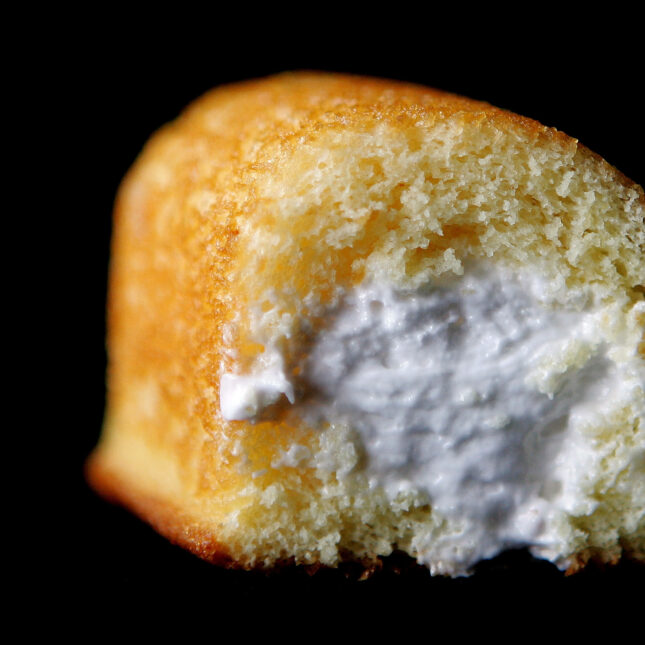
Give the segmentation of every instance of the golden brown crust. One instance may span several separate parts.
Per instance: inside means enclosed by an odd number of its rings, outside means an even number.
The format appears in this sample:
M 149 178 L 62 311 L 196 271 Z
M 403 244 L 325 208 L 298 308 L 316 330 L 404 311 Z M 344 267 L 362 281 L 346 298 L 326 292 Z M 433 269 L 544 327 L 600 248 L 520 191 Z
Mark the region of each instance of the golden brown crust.
M 240 290 L 230 283 L 231 267 L 244 252 L 239 243 L 241 227 L 265 206 L 257 180 L 268 175 L 305 142 L 335 130 L 367 131 L 383 123 L 411 132 L 419 122 L 429 125 L 453 117 L 463 124 L 491 121 L 499 131 L 520 132 L 528 139 L 575 150 L 600 163 L 613 178 L 628 187 L 634 184 L 565 134 L 531 120 L 478 101 L 406 83 L 331 74 L 291 73 L 216 89 L 195 102 L 174 123 L 165 127 L 150 141 L 121 186 L 116 203 L 108 310 L 110 362 L 108 376 L 109 406 L 102 442 L 88 463 L 88 479 L 99 492 L 129 507 L 165 536 L 206 560 L 228 567 L 246 567 L 219 538 L 215 528 L 245 484 L 247 478 L 229 465 L 231 455 L 222 452 L 221 420 L 217 390 L 222 366 L 228 359 L 223 346 L 226 322 L 245 303 L 237 301 Z M 252 441 L 259 459 L 270 462 L 279 440 Z M 169 466 L 163 478 L 138 466 L 153 454 Z M 138 461 L 125 439 L 130 435 L 153 449 Z M 232 443 L 242 425 L 233 423 L 226 430 Z M 221 509 L 214 509 L 209 500 L 216 495 Z M 247 432 L 258 436 L 267 429 L 252 428 Z M 160 485 L 159 494 L 146 493 Z M 127 469 L 121 462 L 132 459 Z
M 207 93 L 192 104 L 183 116 L 189 117 L 193 114 L 207 111 L 217 103 L 235 99 L 234 114 L 228 122 L 229 127 L 241 135 L 237 142 L 244 143 L 243 138 L 253 134 L 256 140 L 265 140 L 268 145 L 273 137 L 282 141 L 311 134 L 322 127 L 345 127 L 359 123 L 366 128 L 379 121 L 396 121 L 409 125 L 432 116 L 441 120 L 460 113 L 467 120 L 492 119 L 499 128 L 521 129 L 532 139 L 544 137 L 555 140 L 567 146 L 573 142 L 584 154 L 612 169 L 614 179 L 629 187 L 641 187 L 596 153 L 563 132 L 532 119 L 477 100 L 432 88 L 400 81 L 315 71 L 285 72 L 268 78 L 255 79 L 220 87 Z M 279 126 L 273 132 L 267 127 L 267 137 L 259 136 L 258 128 L 246 129 L 266 106 L 281 105 L 289 106 L 295 118 L 287 124 L 268 117 L 260 126 Z M 235 163 L 239 156 L 231 151 L 230 160 Z M 247 95 L 255 100 L 246 103 Z
M 282 559 L 274 562 L 267 568 L 261 559 L 251 564 L 235 560 L 226 545 L 220 542 L 210 529 L 194 517 L 187 514 L 183 509 L 157 497 L 142 492 L 132 485 L 131 481 L 121 478 L 118 474 L 107 467 L 95 453 L 85 462 L 85 473 L 88 484 L 108 502 L 120 505 L 129 510 L 150 525 L 154 530 L 172 543 L 188 551 L 209 563 L 229 569 L 246 570 L 278 571 L 295 565 L 293 558 Z M 383 568 L 383 560 L 377 556 L 358 558 L 349 552 L 344 559 L 344 565 L 355 565 L 358 569 L 345 568 L 344 575 L 363 580 L 367 579 Z M 314 574 L 326 567 L 319 562 L 314 562 L 302 567 L 310 574 Z M 404 567 L 409 569 L 414 559 L 407 557 L 410 562 Z
M 131 481 L 127 481 L 106 467 L 96 453 L 87 460 L 85 467 L 86 478 L 92 487 L 109 502 L 120 504 L 137 515 L 149 524 L 152 528 L 171 542 L 188 550 L 203 559 L 217 565 L 232 568 L 238 566 L 231 557 L 226 546 L 217 541 L 215 537 L 194 518 L 185 513 L 182 509 L 154 496 L 143 493 L 133 486 Z

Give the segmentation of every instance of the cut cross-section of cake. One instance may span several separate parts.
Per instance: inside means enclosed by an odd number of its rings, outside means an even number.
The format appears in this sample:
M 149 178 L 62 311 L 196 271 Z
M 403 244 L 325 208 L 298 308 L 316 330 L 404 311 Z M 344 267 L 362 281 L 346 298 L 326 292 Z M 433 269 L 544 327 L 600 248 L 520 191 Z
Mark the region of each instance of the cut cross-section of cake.
M 565 569 L 576 570 L 590 558 L 614 562 L 624 553 L 645 558 L 645 198 L 642 189 L 567 135 L 487 104 L 429 89 L 397 82 L 329 74 L 296 73 L 220 88 L 201 98 L 149 142 L 122 185 L 116 205 L 110 289 L 108 406 L 102 440 L 88 463 L 89 478 L 97 489 L 131 508 L 168 537 L 212 562 L 238 567 L 274 567 L 286 563 L 335 566 L 348 559 L 370 566 L 396 549 L 408 554 L 437 574 L 467 575 L 478 561 L 521 546 Z

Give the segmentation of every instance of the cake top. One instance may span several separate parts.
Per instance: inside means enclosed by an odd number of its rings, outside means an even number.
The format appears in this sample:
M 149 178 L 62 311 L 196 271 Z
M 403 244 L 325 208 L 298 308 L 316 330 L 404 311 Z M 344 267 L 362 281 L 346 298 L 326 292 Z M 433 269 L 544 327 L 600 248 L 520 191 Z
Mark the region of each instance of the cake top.
M 139 213 L 125 225 L 120 239 L 152 236 L 158 264 L 185 262 L 188 272 L 204 276 L 190 283 L 208 285 L 199 298 L 207 298 L 215 316 L 227 310 L 223 331 L 231 351 L 225 354 L 226 369 L 231 368 L 229 355 L 243 371 L 261 355 L 266 344 L 279 345 L 286 356 L 299 350 L 290 340 L 315 323 L 321 307 L 332 306 L 344 288 L 374 279 L 411 289 L 446 273 L 461 274 L 466 258 L 493 258 L 512 267 L 531 265 L 551 286 L 554 300 L 579 301 L 619 299 L 629 302 L 639 298 L 645 276 L 642 255 L 645 244 L 643 191 L 608 164 L 562 132 L 484 103 L 410 84 L 334 74 L 292 73 L 214 90 L 201 98 L 151 140 L 122 189 L 117 210 Z M 234 299 L 234 306 L 216 307 L 218 299 Z M 178 238 L 185 244 L 179 258 L 173 245 Z

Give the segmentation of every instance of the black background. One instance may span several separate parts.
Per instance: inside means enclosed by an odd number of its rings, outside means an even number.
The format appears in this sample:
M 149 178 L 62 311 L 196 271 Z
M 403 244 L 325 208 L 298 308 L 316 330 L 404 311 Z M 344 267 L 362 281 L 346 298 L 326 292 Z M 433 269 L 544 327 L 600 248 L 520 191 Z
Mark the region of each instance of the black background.
M 618 9 L 588 25 L 547 9 L 529 16 L 498 15 L 490 9 L 464 23 L 458 7 L 454 16 L 406 14 L 402 23 L 390 21 L 388 14 L 370 26 L 339 11 L 320 23 L 310 14 L 203 19 L 198 15 L 175 23 L 172 15 L 164 26 L 145 20 L 126 28 L 126 14 L 114 22 L 94 15 L 84 29 L 68 29 L 52 44 L 52 62 L 43 49 L 43 64 L 38 83 L 42 100 L 56 108 L 48 114 L 53 135 L 49 168 L 56 180 L 56 222 L 47 221 L 57 242 L 43 277 L 45 305 L 57 323 L 52 326 L 58 334 L 50 360 L 53 428 L 57 430 L 55 496 L 50 506 L 61 542 L 54 558 L 45 558 L 50 583 L 62 576 L 73 591 L 73 601 L 98 612 L 139 611 L 156 601 L 175 607 L 188 602 L 221 610 L 239 603 L 253 611 L 263 606 L 290 612 L 296 607 L 333 607 L 347 615 L 370 611 L 371 621 L 383 619 L 393 609 L 438 621 L 447 609 L 521 607 L 540 612 L 547 608 L 575 612 L 584 606 L 587 623 L 591 607 L 603 606 L 603 621 L 633 617 L 636 597 L 630 589 L 645 588 L 644 568 L 629 562 L 607 569 L 593 567 L 567 579 L 551 565 L 518 551 L 482 565 L 471 579 L 433 579 L 417 568 L 399 576 L 387 571 L 363 582 L 329 570 L 312 577 L 297 569 L 273 576 L 220 570 L 171 545 L 130 514 L 99 499 L 85 484 L 81 466 L 99 437 L 104 405 L 104 316 L 112 204 L 119 182 L 149 136 L 197 96 L 216 85 L 293 69 L 315 69 L 373 75 L 421 83 L 493 103 L 561 129 L 607 159 L 639 184 L 645 183 L 642 86 L 644 63 L 638 35 Z M 70 377 L 57 378 L 61 366 Z

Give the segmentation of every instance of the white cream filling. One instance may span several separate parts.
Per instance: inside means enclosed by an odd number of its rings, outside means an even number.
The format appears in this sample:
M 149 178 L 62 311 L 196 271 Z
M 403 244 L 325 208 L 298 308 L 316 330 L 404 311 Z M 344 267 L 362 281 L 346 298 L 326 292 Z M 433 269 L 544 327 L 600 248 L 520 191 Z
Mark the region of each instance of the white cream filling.
M 521 277 L 489 265 L 469 267 L 466 274 L 409 294 L 384 284 L 364 284 L 350 291 L 329 316 L 328 326 L 317 334 L 300 378 L 306 396 L 295 402 L 297 414 L 314 427 L 340 423 L 359 433 L 366 458 L 365 468 L 371 484 L 383 488 L 391 499 L 410 489 L 423 493 L 431 507 L 452 526 L 442 538 L 417 539 L 416 557 L 441 572 L 464 573 L 480 559 L 494 556 L 506 548 L 530 546 L 537 555 L 558 558 L 557 524 L 563 513 L 591 512 L 593 508 L 578 509 L 585 472 L 594 467 L 594 452 L 584 433 L 604 415 L 625 406 L 643 406 L 643 371 L 633 349 L 633 340 L 616 345 L 618 332 L 607 324 L 608 310 L 581 311 L 550 307 L 547 287 L 534 277 Z M 221 382 L 221 412 L 226 419 L 255 419 L 284 394 L 294 404 L 294 389 L 282 371 L 282 361 L 271 359 L 270 366 L 253 375 L 224 375 Z
M 227 373 L 222 376 L 220 383 L 220 407 L 223 417 L 228 420 L 242 420 L 255 418 L 266 408 L 276 403 L 284 393 L 290 403 L 294 403 L 294 387 L 286 378 L 280 366 L 273 366 L 255 374 L 247 376 Z

